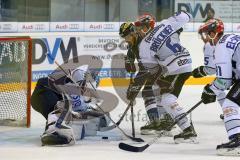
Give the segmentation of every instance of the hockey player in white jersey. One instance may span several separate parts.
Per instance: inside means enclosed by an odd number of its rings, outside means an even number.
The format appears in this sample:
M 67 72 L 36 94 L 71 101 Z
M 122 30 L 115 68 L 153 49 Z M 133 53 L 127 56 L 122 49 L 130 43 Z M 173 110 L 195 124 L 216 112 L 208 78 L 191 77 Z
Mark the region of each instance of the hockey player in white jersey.
M 166 113 L 165 109 L 157 104 L 159 101 L 157 97 L 155 96 L 158 94 L 159 97 L 159 93 L 154 94 L 157 91 L 159 91 L 159 87 L 151 81 L 147 81 L 143 88 L 142 95 L 144 101 L 145 107 L 149 120 L 146 125 L 140 128 L 141 134 L 146 135 L 152 135 L 159 131 L 158 130 L 158 129 L 156 121 L 163 121 L 167 124 L 169 125 L 174 122 L 173 121 L 171 117 Z M 136 72 L 136 68 L 134 62 L 136 58 L 137 62 L 139 58 L 139 50 L 138 48 L 140 43 L 145 36 L 146 35 L 140 35 L 136 28 L 137 26 L 132 23 L 127 22 L 129 23 L 124 23 L 120 26 L 119 33 L 120 36 L 125 39 L 129 46 L 127 54 L 125 58 L 125 65 L 126 71 L 132 74 Z M 144 31 L 145 33 L 149 32 L 154 28 L 155 24 L 155 19 L 152 15 L 148 14 L 144 14 L 139 17 L 135 23 L 139 26 L 146 26 L 146 30 Z M 161 90 L 163 90 L 169 88 L 170 84 L 171 83 L 162 83 L 165 82 L 160 80 L 162 79 L 158 79 L 156 83 L 160 83 L 161 85 Z M 139 71 L 143 70 L 144 68 L 141 63 L 138 62 L 138 65 Z M 167 131 L 163 134 L 167 136 L 173 136 Z
M 100 101 L 90 93 L 88 89 L 96 89 L 98 85 L 99 81 L 95 74 L 90 72 L 88 69 L 88 65 L 83 65 L 71 71 L 71 75 L 59 74 L 52 74 L 47 78 L 43 78 L 38 80 L 36 87 L 32 95 L 31 99 L 31 103 L 34 109 L 43 115 L 47 120 L 45 131 L 41 137 L 42 145 L 71 145 L 75 144 L 75 141 L 83 139 L 86 136 L 92 136 L 96 135 L 100 127 L 106 127 L 107 123 L 103 113 L 97 110 L 96 104 Z M 73 79 L 75 83 L 72 82 Z
M 144 65 L 145 73 L 149 74 L 148 78 L 158 77 L 163 76 L 171 77 L 171 81 L 177 82 L 174 87 L 175 87 L 174 91 L 162 94 L 161 98 L 161 104 L 165 109 L 171 116 L 172 118 L 176 119 L 185 113 L 182 107 L 177 103 L 177 99 L 184 83 L 188 79 L 191 74 L 192 69 L 191 65 L 192 61 L 189 52 L 180 44 L 179 35 L 177 32 L 185 24 L 190 21 L 191 17 L 189 13 L 182 11 L 169 18 L 164 20 L 149 33 L 145 37 L 140 44 L 139 49 L 139 61 Z M 179 121 L 178 126 L 184 131 L 179 134 L 174 136 L 175 143 L 184 142 L 196 142 L 196 133 L 192 125 L 187 117 L 186 117 Z M 128 95 L 128 99 L 131 99 L 133 95 L 130 88 Z
M 204 34 L 206 33 L 202 33 L 201 30 L 202 27 L 200 25 L 199 31 L 198 33 L 200 34 L 202 41 L 203 39 L 204 45 L 203 51 L 204 55 L 204 65 L 198 67 L 193 70 L 192 75 L 195 78 L 199 78 L 204 77 L 208 75 L 212 75 L 216 74 L 216 68 L 214 60 L 214 50 L 215 46 L 211 45 L 209 41 L 209 37 Z M 220 105 L 221 107 L 224 101 L 226 95 L 224 91 L 220 92 L 219 93 L 217 96 L 217 99 Z M 220 118 L 223 119 L 223 114 L 222 115 L 221 113 Z
M 214 56 L 214 60 L 216 67 L 216 79 L 212 83 L 205 86 L 202 95 L 202 99 L 204 104 L 215 102 L 216 96 L 223 91 L 230 89 L 222 105 L 222 108 L 224 116 L 225 127 L 229 138 L 229 142 L 222 144 L 217 146 L 217 154 L 222 155 L 240 155 L 240 91 L 239 93 L 240 87 L 240 36 L 233 34 L 224 34 L 224 30 L 222 21 L 215 19 L 211 19 L 204 24 L 200 29 L 200 32 L 206 33 L 209 38 L 210 44 L 215 46 Z

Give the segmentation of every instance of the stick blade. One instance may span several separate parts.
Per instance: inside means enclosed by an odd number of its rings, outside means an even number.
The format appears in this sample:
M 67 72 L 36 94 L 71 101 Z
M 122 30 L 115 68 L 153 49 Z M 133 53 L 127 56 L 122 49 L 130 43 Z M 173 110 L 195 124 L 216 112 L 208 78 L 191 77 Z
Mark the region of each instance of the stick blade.
M 136 142 L 145 142 L 142 138 L 130 137 L 129 135 L 129 138 Z
M 142 152 L 150 145 L 148 144 L 145 145 L 140 147 L 134 146 L 132 146 L 128 144 L 124 143 L 120 143 L 119 146 L 120 149 L 131 152 Z

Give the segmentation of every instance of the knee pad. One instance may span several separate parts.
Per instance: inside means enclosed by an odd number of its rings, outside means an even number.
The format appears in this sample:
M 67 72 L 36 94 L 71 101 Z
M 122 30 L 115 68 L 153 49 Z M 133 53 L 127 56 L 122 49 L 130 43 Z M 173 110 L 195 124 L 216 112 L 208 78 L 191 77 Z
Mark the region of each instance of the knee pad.
M 229 99 L 235 103 L 239 105 L 237 106 L 240 106 L 240 81 L 239 81 L 235 83 L 228 93 L 226 97 L 228 99 Z
M 161 103 L 160 101 L 161 106 L 170 106 L 175 104 L 177 100 L 177 97 L 176 96 L 172 94 L 167 93 L 165 94 L 162 95 Z

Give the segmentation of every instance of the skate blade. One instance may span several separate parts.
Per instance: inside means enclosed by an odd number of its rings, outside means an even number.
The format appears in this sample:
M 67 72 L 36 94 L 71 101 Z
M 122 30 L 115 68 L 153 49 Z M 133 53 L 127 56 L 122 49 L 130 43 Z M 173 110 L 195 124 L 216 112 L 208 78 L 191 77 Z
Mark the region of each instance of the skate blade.
M 240 147 L 236 147 L 238 148 L 227 148 L 217 149 L 217 155 L 224 156 L 240 156 Z
M 156 131 L 156 135 L 159 135 L 160 134 L 164 137 L 172 137 L 175 135 L 171 132 L 173 131 L 168 131 L 162 130 L 164 131 Z
M 141 130 L 141 135 L 156 135 L 155 130 Z
M 196 138 L 197 137 L 192 137 L 188 139 L 180 138 L 178 138 L 174 140 L 175 144 L 186 143 L 194 144 L 198 144 L 199 143 Z

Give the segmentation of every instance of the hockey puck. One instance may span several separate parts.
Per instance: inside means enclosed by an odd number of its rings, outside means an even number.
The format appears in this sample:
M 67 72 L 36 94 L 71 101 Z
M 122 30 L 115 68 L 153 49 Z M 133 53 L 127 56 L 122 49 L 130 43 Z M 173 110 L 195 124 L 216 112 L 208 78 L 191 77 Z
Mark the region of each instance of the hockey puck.
M 102 139 L 108 139 L 108 137 L 104 136 L 103 135 Z

